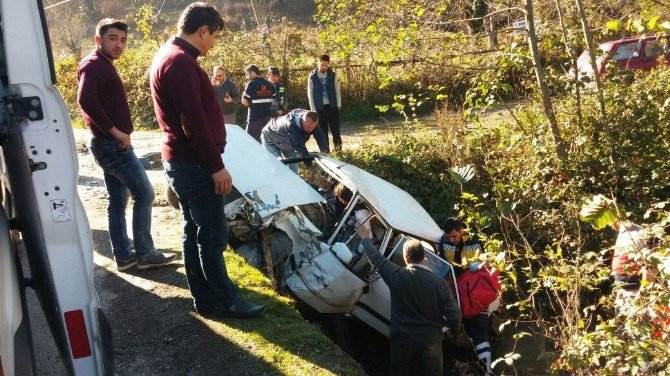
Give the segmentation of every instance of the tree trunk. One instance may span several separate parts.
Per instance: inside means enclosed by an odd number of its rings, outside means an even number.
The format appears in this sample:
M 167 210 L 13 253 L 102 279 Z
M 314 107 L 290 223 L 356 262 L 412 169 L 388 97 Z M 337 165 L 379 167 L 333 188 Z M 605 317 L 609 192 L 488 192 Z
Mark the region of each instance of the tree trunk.
M 540 55 L 538 47 L 537 37 L 534 25 L 533 4 L 532 0 L 525 0 L 525 12 L 528 35 L 528 41 L 531 51 L 538 87 L 546 115 L 549 122 L 552 135 L 557 155 L 561 161 L 567 161 L 567 154 L 558 125 L 554 111 L 549 91 L 545 81 L 544 69 L 541 63 Z
M 466 8 L 466 18 L 471 19 L 467 22 L 469 34 L 478 34 L 485 29 L 485 17 L 488 12 L 488 4 L 486 0 L 473 0 Z
M 598 74 L 596 58 L 594 50 L 591 32 L 588 26 L 583 5 L 581 0 L 575 0 L 577 6 L 588 51 L 592 69 L 594 73 L 594 77 L 601 115 L 601 124 L 598 125 L 595 130 L 594 139 L 597 141 L 599 134 L 602 128 L 602 124 L 605 124 L 607 116 L 600 78 Z
M 495 28 L 494 20 L 494 16 L 487 16 L 484 20 L 484 24 L 488 37 L 490 47 L 493 51 L 498 49 L 498 43 L 497 32 Z
M 566 50 L 571 59 L 572 70 L 573 69 L 575 73 L 575 100 L 576 112 L 578 120 L 578 127 L 581 131 L 582 128 L 583 120 L 581 104 L 581 91 L 579 81 L 579 73 L 577 63 L 577 57 L 574 53 L 569 44 L 569 40 L 568 35 L 563 16 L 563 12 L 560 4 L 560 0 L 555 0 L 556 7 L 558 13 L 559 21 L 562 31 L 565 47 L 566 45 Z

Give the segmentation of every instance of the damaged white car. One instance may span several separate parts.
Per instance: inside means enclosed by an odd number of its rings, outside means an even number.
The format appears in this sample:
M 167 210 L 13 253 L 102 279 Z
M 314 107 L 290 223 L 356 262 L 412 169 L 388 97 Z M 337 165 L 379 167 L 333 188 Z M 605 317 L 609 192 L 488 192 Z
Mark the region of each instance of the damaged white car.
M 361 221 L 369 222 L 375 235 L 373 240 L 384 255 L 395 263 L 403 266 L 402 245 L 409 239 L 417 239 L 423 242 L 426 249 L 427 264 L 440 276 L 455 280 L 451 266 L 435 254 L 435 250 L 443 232 L 431 217 L 408 193 L 385 181 L 356 167 L 326 156 L 314 155 L 316 174 L 324 184 L 318 191 L 264 149 L 238 126 L 227 125 L 227 146 L 222 158 L 232 178 L 235 191 L 230 197 L 225 209 L 230 228 L 230 245 L 251 264 L 260 268 L 269 265 L 275 272 L 269 274 L 273 282 L 288 288 L 296 296 L 321 313 L 349 313 L 388 337 L 390 321 L 390 295 L 388 287 L 369 262 L 365 253 L 358 250 L 359 239 L 352 228 L 354 214 Z M 334 198 L 330 189 L 335 183 L 342 183 L 354 194 L 346 207 L 333 211 Z

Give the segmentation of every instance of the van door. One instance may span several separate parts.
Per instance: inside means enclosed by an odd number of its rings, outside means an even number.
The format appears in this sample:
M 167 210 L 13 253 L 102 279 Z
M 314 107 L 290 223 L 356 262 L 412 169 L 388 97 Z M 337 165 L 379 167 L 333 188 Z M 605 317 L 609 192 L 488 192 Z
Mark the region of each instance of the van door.
M 74 139 L 67 108 L 55 85 L 55 78 L 43 6 L 41 0 L 0 0 L 0 42 L 4 55 L 0 62 L 0 78 L 2 86 L 1 136 L 2 192 L 8 192 L 12 198 L 5 210 L 14 215 L 10 218 L 25 247 L 30 271 L 30 280 L 39 300 L 68 374 L 81 375 L 100 375 L 113 373 L 111 333 L 106 317 L 101 310 L 93 282 L 93 250 L 89 224 L 77 191 L 78 164 Z M 3 369 L 5 375 L 17 374 L 16 369 Z M 21 280 L 18 288 L 25 288 Z M 0 278 L 10 278 L 4 274 Z

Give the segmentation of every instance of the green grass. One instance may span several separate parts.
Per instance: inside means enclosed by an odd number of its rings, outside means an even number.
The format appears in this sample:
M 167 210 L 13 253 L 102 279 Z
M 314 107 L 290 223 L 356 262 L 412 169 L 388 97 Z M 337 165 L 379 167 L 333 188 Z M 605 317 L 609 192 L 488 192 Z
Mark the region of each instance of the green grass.
M 224 323 L 211 320 L 204 320 L 211 329 L 220 336 L 244 349 L 274 369 L 268 371 L 288 375 L 365 375 L 361 366 L 339 348 L 316 326 L 305 321 L 297 311 L 291 298 L 280 295 L 272 289 L 269 280 L 258 270 L 250 266 L 239 256 L 231 252 L 225 252 L 225 258 L 229 276 L 240 288 L 241 295 L 247 299 L 267 305 L 268 311 L 261 319 L 249 320 L 228 320 Z

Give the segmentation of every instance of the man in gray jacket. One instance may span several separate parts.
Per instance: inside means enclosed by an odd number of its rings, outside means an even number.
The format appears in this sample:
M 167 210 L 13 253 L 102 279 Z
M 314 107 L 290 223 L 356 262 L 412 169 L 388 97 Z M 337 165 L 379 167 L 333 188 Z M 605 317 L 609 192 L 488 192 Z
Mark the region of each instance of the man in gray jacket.
M 236 119 L 236 105 L 241 100 L 238 91 L 237 86 L 233 81 L 226 77 L 226 72 L 224 68 L 220 66 L 218 66 L 213 69 L 212 83 L 214 88 L 216 98 L 221 108 L 225 124 L 237 124 Z
M 296 109 L 283 116 L 273 119 L 271 119 L 263 129 L 261 135 L 261 139 L 263 146 L 275 156 L 279 158 L 293 158 L 297 157 L 306 158 L 310 155 L 305 145 L 310 136 L 314 135 L 321 153 L 325 154 L 329 153 L 328 141 L 324 133 L 318 125 L 319 118 L 317 112 L 300 109 Z M 298 163 L 288 165 L 294 172 L 298 173 Z M 311 161 L 307 159 L 304 163 L 311 168 Z
M 370 239 L 370 230 L 361 223 L 357 223 L 356 232 L 360 236 L 365 252 L 389 288 L 391 296 L 390 353 L 390 375 L 397 375 L 432 375 L 441 376 L 443 372 L 442 341 L 445 335 L 443 328 L 446 324 L 448 328 L 447 336 L 459 334 L 461 325 L 461 312 L 445 280 L 433 272 L 423 262 L 425 255 L 422 244 L 416 240 L 407 241 L 403 247 L 403 254 L 406 267 L 400 267 L 382 256 Z

